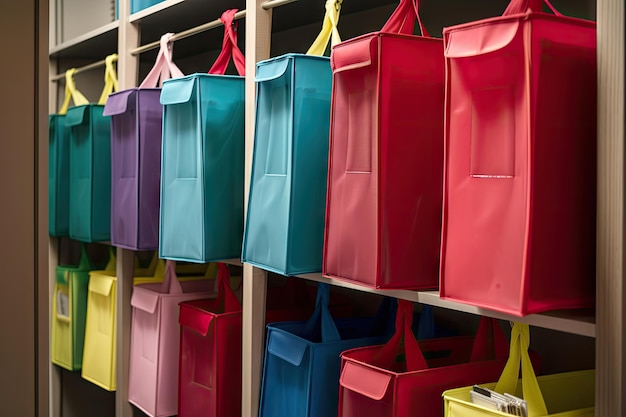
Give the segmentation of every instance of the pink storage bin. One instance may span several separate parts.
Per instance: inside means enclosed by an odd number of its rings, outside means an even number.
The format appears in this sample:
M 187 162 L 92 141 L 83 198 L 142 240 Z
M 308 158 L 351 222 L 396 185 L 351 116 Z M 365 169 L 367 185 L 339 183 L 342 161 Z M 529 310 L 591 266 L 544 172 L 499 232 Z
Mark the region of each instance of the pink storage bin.
M 213 280 L 203 280 L 180 282 L 175 274 L 175 262 L 167 260 L 166 271 L 163 283 L 136 285 L 131 299 L 132 311 L 132 318 L 129 378 L 129 402 L 151 417 L 162 417 L 176 415 L 178 404 L 178 368 L 180 328 L 179 323 L 179 302 L 214 297 Z

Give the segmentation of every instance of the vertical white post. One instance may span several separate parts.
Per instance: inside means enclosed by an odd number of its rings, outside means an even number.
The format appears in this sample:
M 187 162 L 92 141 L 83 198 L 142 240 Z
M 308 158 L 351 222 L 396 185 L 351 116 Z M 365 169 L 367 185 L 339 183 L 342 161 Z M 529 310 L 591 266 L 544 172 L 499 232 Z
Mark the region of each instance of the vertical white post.
M 115 410 L 116 417 L 133 417 L 133 410 L 128 400 L 128 383 L 130 348 L 131 312 L 130 300 L 133 288 L 134 268 L 134 251 L 117 248 L 117 281 L 116 304 L 117 315 L 116 342 L 116 387 L 117 385 Z M 122 90 L 135 87 L 137 82 L 138 57 L 130 55 L 130 51 L 139 45 L 139 26 L 129 22 L 130 8 L 130 0 L 119 0 L 118 64 L 117 64 L 119 87 Z
M 624 154 L 625 149 L 624 110 L 624 45 L 624 20 L 625 8 L 623 0 L 597 0 L 598 60 L 598 154 L 597 259 L 596 356 L 596 416 L 626 416 L 626 384 L 623 378 L 626 367 L 626 354 L 624 308 L 626 286 L 624 280 L 625 239 L 624 222 Z
M 243 299 L 242 378 L 242 417 L 258 417 L 258 412 L 261 381 L 261 367 L 263 358 L 264 344 L 265 314 L 265 299 L 267 284 L 267 272 L 244 263 Z M 254 137 L 255 109 L 255 85 L 254 81 L 256 62 L 269 58 L 272 12 L 265 10 L 261 7 L 263 0 L 246 0 L 246 97 L 245 120 L 245 190 L 244 205 L 247 209 L 252 165 L 252 156 Z

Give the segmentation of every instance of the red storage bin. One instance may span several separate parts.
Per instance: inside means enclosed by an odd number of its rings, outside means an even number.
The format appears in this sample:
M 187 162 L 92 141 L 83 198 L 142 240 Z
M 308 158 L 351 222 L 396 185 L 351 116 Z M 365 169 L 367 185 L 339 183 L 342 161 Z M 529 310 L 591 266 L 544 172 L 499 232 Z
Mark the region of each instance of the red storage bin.
M 355 38 L 337 45 L 332 50 L 333 85 L 328 182 L 323 268 L 324 276 L 356 281 L 375 288 L 403 288 L 424 289 L 437 287 L 438 281 L 441 222 L 443 153 L 444 66 L 442 40 L 429 37 L 422 26 L 422 37 L 412 35 L 417 12 L 413 0 L 403 0 L 381 31 Z
M 339 417 L 406 417 L 418 415 L 422 417 L 441 417 L 443 413 L 442 392 L 447 389 L 488 382 L 498 378 L 505 366 L 508 354 L 508 344 L 496 320 L 483 318 L 475 338 L 467 337 L 455 337 L 434 339 L 417 342 L 411 331 L 413 312 L 412 303 L 399 299 L 395 336 L 385 345 L 360 348 L 345 351 L 342 355 L 342 369 L 340 383 Z
M 230 287 L 229 271 L 226 265 L 219 263 L 218 285 L 219 289 L 217 298 L 185 302 L 180 304 L 179 322 L 181 327 L 179 374 L 179 417 L 241 417 L 242 369 L 242 315 L 241 304 Z M 310 301 L 306 284 L 301 280 L 291 277 L 284 286 L 268 288 L 266 308 L 266 322 L 301 320 L 309 317 L 313 310 L 313 305 Z
M 446 72 L 446 124 L 444 196 L 441 272 L 441 297 L 520 316 L 554 309 L 593 307 L 595 297 L 596 111 L 596 30 L 594 22 L 541 12 L 541 0 L 512 0 L 503 16 L 444 29 Z

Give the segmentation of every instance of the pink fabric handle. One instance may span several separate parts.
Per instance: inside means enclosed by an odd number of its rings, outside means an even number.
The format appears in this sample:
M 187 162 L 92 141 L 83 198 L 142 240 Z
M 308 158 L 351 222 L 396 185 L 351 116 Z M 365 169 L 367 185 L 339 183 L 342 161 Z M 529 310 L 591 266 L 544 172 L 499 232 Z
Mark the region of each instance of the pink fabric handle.
M 209 71 L 209 74 L 225 74 L 228 64 L 232 56 L 237 71 L 240 76 L 245 76 L 245 59 L 243 54 L 237 45 L 237 24 L 234 20 L 234 17 L 238 10 L 239 9 L 231 9 L 224 12 L 220 18 L 220 20 L 224 25 L 224 37 L 222 47 L 222 51 Z
M 375 362 L 381 364 L 382 367 L 386 367 L 385 364 L 394 363 L 397 354 L 402 344 L 404 344 L 404 350 L 406 362 L 406 372 L 421 370 L 429 368 L 427 364 L 420 347 L 411 329 L 413 316 L 413 303 L 406 300 L 398 300 L 398 307 L 395 325 L 397 330 L 390 340 L 384 346 L 376 356 Z
M 177 277 L 176 272 L 176 262 L 171 260 L 166 260 L 166 267 L 164 279 L 161 285 L 161 293 L 166 294 L 182 294 L 183 292 L 182 287 Z
M 562 16 L 550 2 L 549 0 L 511 0 L 507 8 L 503 14 L 503 16 L 525 13 L 529 10 L 532 12 L 541 12 L 543 3 L 545 3 L 551 9 L 554 14 L 558 16 Z
M 183 72 L 172 62 L 172 52 L 171 41 L 172 33 L 167 33 L 162 36 L 160 40 L 160 48 L 154 65 L 146 77 L 138 88 L 154 88 L 161 85 L 165 80 L 184 76 Z
M 396 33 L 412 35 L 414 30 L 414 23 L 417 19 L 421 32 L 422 36 L 426 37 L 430 37 L 419 15 L 419 0 L 401 0 L 398 6 L 392 14 L 381 30 L 383 32 L 392 33 Z

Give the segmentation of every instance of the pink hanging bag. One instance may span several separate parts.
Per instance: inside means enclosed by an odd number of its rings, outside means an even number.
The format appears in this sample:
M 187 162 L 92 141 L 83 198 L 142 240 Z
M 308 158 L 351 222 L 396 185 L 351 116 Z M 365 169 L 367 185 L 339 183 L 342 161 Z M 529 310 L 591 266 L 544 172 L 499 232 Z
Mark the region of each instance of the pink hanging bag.
M 545 0 L 555 14 L 541 12 L 542 0 L 512 0 L 503 16 L 444 29 L 446 69 L 446 120 L 444 200 L 441 264 L 441 297 L 520 316 L 556 309 L 593 307 L 595 296 L 596 125 L 596 27 L 594 22 L 562 16 Z

